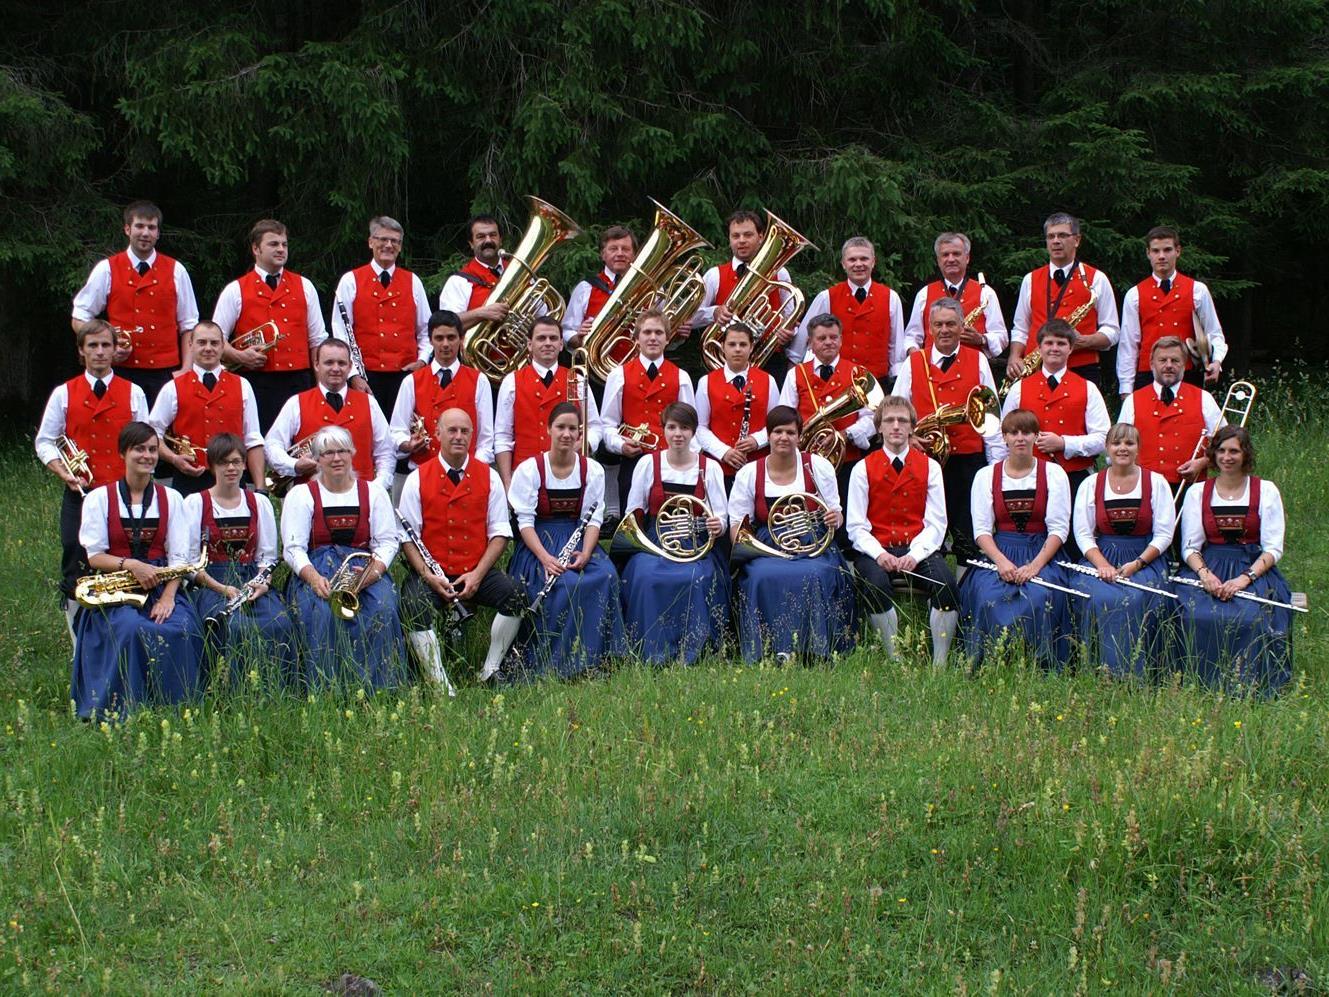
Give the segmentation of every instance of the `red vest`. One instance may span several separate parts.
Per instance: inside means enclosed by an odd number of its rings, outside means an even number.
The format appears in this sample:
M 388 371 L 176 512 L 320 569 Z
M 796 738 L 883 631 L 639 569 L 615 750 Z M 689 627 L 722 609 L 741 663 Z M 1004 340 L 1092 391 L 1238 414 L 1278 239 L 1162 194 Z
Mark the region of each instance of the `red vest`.
M 114 326 L 129 331 L 141 326 L 143 332 L 134 334 L 132 354 L 122 366 L 135 369 L 160 369 L 176 367 L 180 362 L 179 331 L 177 316 L 177 299 L 174 275 L 175 260 L 158 252 L 151 269 L 141 276 L 136 270 L 137 260 L 126 250 L 109 258 L 111 281 L 106 307 L 107 320 Z
M 1079 275 L 1078 261 L 1071 272 L 1064 291 L 1056 284 L 1047 266 L 1040 267 L 1030 273 L 1029 343 L 1035 343 L 1038 330 L 1052 317 L 1068 318 L 1075 310 L 1088 301 L 1096 273 L 1095 268 L 1084 264 L 1084 282 Z M 1096 334 L 1098 326 L 1098 310 L 1096 306 L 1090 308 L 1075 328 L 1083 337 Z M 1078 349 L 1072 352 L 1068 366 L 1074 367 L 1099 363 L 1098 350 Z M 1087 280 L 1089 288 L 1084 285 Z
M 616 279 L 607 279 L 603 270 L 602 270 L 588 280 L 590 291 L 584 315 L 584 319 L 591 319 L 597 316 L 608 300 L 616 286 Z
M 718 286 L 714 304 L 718 306 L 726 303 L 739 279 L 731 260 L 718 266 Z M 778 310 L 781 306 L 782 296 L 780 290 L 773 288 L 768 293 L 768 297 L 771 307 Z
M 253 563 L 257 555 L 259 521 L 255 493 L 245 488 L 242 493 L 245 499 L 248 512 L 248 521 L 244 525 L 220 527 L 216 522 L 215 511 L 211 494 L 206 490 L 202 492 L 201 523 L 208 552 L 209 563 L 222 563 L 226 562 Z
M 769 507 L 766 493 L 767 481 L 766 467 L 767 457 L 763 456 L 757 460 L 754 478 L 754 519 L 758 525 L 763 525 L 768 521 Z M 811 459 L 812 455 L 808 453 L 801 453 L 802 489 L 805 494 L 820 495 L 812 469 Z
M 911 400 L 920 419 L 934 412 L 938 405 L 948 403 L 963 406 L 972 389 L 981 385 L 980 376 L 979 353 L 975 348 L 961 344 L 958 349 L 957 358 L 946 373 L 930 362 L 930 352 L 917 350 L 910 354 L 911 374 Z M 983 438 L 966 422 L 946 427 L 953 454 L 970 454 L 983 453 Z M 933 386 L 929 390 L 929 377 Z
M 288 269 L 282 271 L 276 290 L 271 289 L 257 270 L 251 270 L 237 280 L 241 296 L 241 310 L 231 338 L 242 335 L 270 321 L 275 322 L 281 336 L 274 348 L 267 353 L 266 364 L 256 372 L 283 372 L 310 369 L 309 340 L 307 328 L 307 304 L 302 277 Z
M 999 461 L 994 465 L 991 484 L 995 526 L 999 532 L 1017 532 L 1029 534 L 1047 533 L 1046 516 L 1048 494 L 1046 462 L 1035 458 L 1036 472 L 1035 494 L 1031 499 L 1007 500 L 1004 490 L 1004 461 Z M 1022 529 L 1016 522 L 1015 515 L 1024 513 L 1027 517 Z
M 1063 435 L 1081 436 L 1087 433 L 1086 421 L 1089 384 L 1081 377 L 1068 370 L 1061 372 L 1056 390 L 1050 388 L 1043 371 L 1039 370 L 1021 382 L 1020 407 L 1031 411 L 1039 419 L 1039 430 Z M 1086 469 L 1094 465 L 1096 458 L 1090 456 L 1066 457 L 1063 450 L 1050 458 L 1069 473 Z
M 709 371 L 706 377 L 707 393 L 710 406 L 709 428 L 726 447 L 733 447 L 738 440 L 745 406 L 745 392 L 736 389 L 725 379 L 725 368 Z M 750 367 L 747 375 L 752 394 L 749 436 L 764 427 L 768 409 L 772 380 L 756 367 Z M 748 463 L 767 453 L 766 447 L 748 454 Z M 734 470 L 724 464 L 725 476 L 732 476 Z
M 843 329 L 841 356 L 852 364 L 862 366 L 880 379 L 888 376 L 891 364 L 891 342 L 892 330 L 890 309 L 891 289 L 886 285 L 874 280 L 869 287 L 869 293 L 861 304 L 855 297 L 847 280 L 835 285 L 828 290 L 830 312 L 841 321 Z
M 932 304 L 945 296 L 946 281 L 938 280 L 930 283 L 926 286 L 926 296 L 922 315 L 924 339 L 923 350 L 930 351 L 933 344 L 928 318 Z M 982 295 L 982 286 L 976 281 L 966 277 L 960 287 L 960 301 L 965 317 L 980 306 Z M 986 316 L 984 310 L 979 310 L 972 327 L 975 331 L 986 333 Z
M 118 437 L 125 424 L 133 420 L 132 404 L 132 384 L 124 377 L 112 377 L 103 396 L 99 401 L 83 373 L 65 383 L 68 399 L 64 432 L 88 455 L 93 487 L 119 480 L 124 474 L 125 464 L 118 450 Z
M 418 359 L 417 320 L 412 273 L 399 266 L 394 269 L 390 284 L 385 288 L 369 263 L 353 271 L 356 289 L 353 305 L 353 331 L 367 370 L 379 372 L 400 372 L 402 368 Z
M 124 526 L 119 508 L 117 480 L 103 486 L 107 491 L 108 519 L 108 544 L 107 553 L 114 557 L 127 558 L 135 556 L 131 549 L 130 537 Z M 157 524 L 149 539 L 149 547 L 144 560 L 164 560 L 166 556 L 165 544 L 169 533 L 169 506 L 165 486 L 153 484 L 154 495 L 152 508 L 157 514 Z
M 332 545 L 334 532 L 354 530 L 349 546 L 368 551 L 370 543 L 370 496 L 368 482 L 362 478 L 356 482 L 358 506 L 354 513 L 340 513 L 330 516 L 326 512 L 322 502 L 321 490 L 317 483 L 312 481 L 308 485 L 313 503 L 309 548 L 311 552 L 319 548 Z
M 458 575 L 474 569 L 482 558 L 488 545 L 487 515 L 491 486 L 489 466 L 470 460 L 460 483 L 454 486 L 440 460 L 432 459 L 418 469 L 422 515 L 421 541 L 448 575 Z
M 299 402 L 300 426 L 293 439 L 298 442 L 327 426 L 341 426 L 350 433 L 355 449 L 352 466 L 361 480 L 373 480 L 376 475 L 372 418 L 369 394 L 348 389 L 340 413 L 328 406 L 323 389 L 316 387 L 302 392 L 296 396 Z
M 547 388 L 530 363 L 518 369 L 514 376 L 514 446 L 512 464 L 514 469 L 528 458 L 547 451 L 549 447 L 548 415 L 556 405 L 567 400 L 568 369 L 561 366 L 554 367 L 554 377 Z
M 624 424 L 637 427 L 644 422 L 660 439 L 660 450 L 666 449 L 663 433 L 662 415 L 665 408 L 678 400 L 680 379 L 678 367 L 670 361 L 663 359 L 656 361 L 658 372 L 654 381 L 650 380 L 645 369 L 636 357 L 622 365 L 624 379 L 622 401 L 622 416 Z
M 1236 544 L 1261 544 L 1261 520 L 1260 515 L 1261 479 L 1251 475 L 1249 480 L 1248 505 L 1243 515 L 1216 515 L 1212 506 L 1216 483 L 1216 478 L 1208 478 L 1203 484 L 1202 507 L 1202 518 L 1207 544 L 1228 544 L 1234 542 L 1227 538 L 1225 531 L 1235 532 L 1240 529 L 1241 535 Z
M 473 429 L 469 454 L 474 457 L 479 434 L 479 422 L 475 402 L 478 371 L 461 363 L 446 389 L 441 388 L 430 364 L 412 372 L 415 403 L 414 412 L 423 418 L 432 441 L 427 451 L 412 456 L 410 462 L 413 467 L 420 467 L 436 458 L 439 452 L 437 425 L 440 414 L 451 408 L 463 409 L 470 417 Z
M 1134 422 L 1141 436 L 1139 464 L 1163 475 L 1170 484 L 1176 484 L 1181 480 L 1177 468 L 1191 458 L 1198 442 L 1205 433 L 1202 389 L 1184 382 L 1175 386 L 1176 396 L 1170 406 L 1164 406 L 1151 383 L 1133 392 Z
M 903 469 L 897 474 L 892 463 L 892 457 L 884 449 L 872 452 L 864 460 L 868 489 L 867 515 L 874 538 L 885 547 L 907 547 L 923 530 L 926 510 L 930 459 L 918 449 L 911 447 L 905 456 Z
M 1141 499 L 1137 508 L 1132 509 L 1128 506 L 1119 506 L 1109 509 L 1106 504 L 1107 469 L 1097 475 L 1095 486 L 1095 507 L 1096 535 L 1107 535 L 1116 533 L 1112 522 L 1131 520 L 1134 526 L 1128 535 L 1141 536 L 1152 536 L 1153 519 L 1151 470 L 1141 467 L 1140 472 Z
M 1174 273 L 1171 291 L 1165 296 L 1151 275 L 1137 285 L 1138 314 L 1141 338 L 1137 360 L 1137 372 L 1149 372 L 1152 347 L 1157 340 L 1165 336 L 1174 336 L 1185 342 L 1194 342 L 1194 279 L 1179 273 Z M 1188 350 L 1183 355 L 1187 370 L 1194 366 Z
M 204 449 L 212 438 L 220 433 L 229 432 L 243 437 L 243 384 L 238 376 L 223 369 L 210 393 L 192 368 L 187 372 L 174 377 L 177 400 L 177 412 L 172 427 L 173 434 L 187 438 L 197 447 Z
M 472 285 L 466 309 L 468 311 L 474 310 L 482 306 L 486 303 L 491 291 L 499 279 L 489 267 L 473 257 L 457 272 Z
M 815 358 L 799 365 L 793 370 L 798 396 L 798 409 L 805 425 L 811 420 L 818 410 L 849 389 L 853 381 L 853 375 L 862 369 L 841 356 L 829 381 L 822 381 L 816 371 L 820 364 Z M 833 422 L 834 428 L 842 431 L 857 422 L 859 411 L 855 410 Z M 858 460 L 863 454 L 852 442 L 847 441 L 844 456 L 846 462 Z
M 646 513 L 652 517 L 656 516 L 667 497 L 662 476 L 662 467 L 663 451 L 656 451 L 651 456 L 654 474 L 652 484 L 648 494 Z M 698 454 L 697 480 L 691 494 L 705 503 L 706 497 L 706 480 L 707 458 L 705 454 Z

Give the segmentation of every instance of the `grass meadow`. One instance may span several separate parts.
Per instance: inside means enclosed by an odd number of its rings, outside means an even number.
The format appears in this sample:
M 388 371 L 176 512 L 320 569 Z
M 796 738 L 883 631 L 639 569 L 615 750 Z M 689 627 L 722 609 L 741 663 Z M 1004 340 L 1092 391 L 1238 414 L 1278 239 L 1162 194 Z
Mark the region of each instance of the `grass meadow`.
M 831 668 L 738 667 L 720 659 L 689 669 L 621 668 L 605 679 L 488 691 L 467 683 L 453 702 L 416 688 L 381 697 L 283 699 L 254 684 L 181 710 L 143 711 L 121 726 L 85 726 L 69 716 L 67 642 L 53 586 L 58 561 L 56 484 L 17 441 L 0 451 L 3 557 L 0 561 L 0 774 L 0 991 L 315 993 L 348 972 L 396 993 L 469 991 L 1091 993 L 1257 993 L 1329 986 L 1325 853 L 1329 842 L 1329 647 L 1327 641 L 1329 407 L 1312 403 L 1309 382 L 1267 382 L 1254 414 L 1260 470 L 1282 488 L 1291 528 L 1283 569 L 1294 589 L 1309 591 L 1313 613 L 1297 620 L 1295 682 L 1275 701 L 1235 700 L 1176 681 L 1150 687 L 1112 682 L 1097 674 L 1046 675 L 1016 659 L 933 674 L 918 630 L 911 655 L 892 665 L 871 642 Z M 478 651 L 485 628 L 472 625 L 468 645 Z

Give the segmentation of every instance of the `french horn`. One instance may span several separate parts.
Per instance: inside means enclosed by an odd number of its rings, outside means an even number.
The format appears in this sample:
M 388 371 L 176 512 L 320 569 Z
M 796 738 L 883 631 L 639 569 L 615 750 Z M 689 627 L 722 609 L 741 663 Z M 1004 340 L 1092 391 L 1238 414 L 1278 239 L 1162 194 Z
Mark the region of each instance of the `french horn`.
M 768 513 L 767 525 L 771 538 L 770 544 L 761 541 L 747 519 L 740 525 L 735 537 L 732 556 L 741 561 L 756 556 L 771 556 L 787 560 L 815 557 L 824 553 L 829 547 L 835 531 L 826 524 L 824 517 L 829 510 L 824 501 L 817 495 L 806 493 L 792 493 L 781 496 L 771 503 Z
M 671 495 L 663 502 L 655 519 L 655 541 L 653 542 L 635 514 L 626 515 L 615 532 L 611 546 L 650 553 L 677 563 L 691 563 L 706 557 L 714 547 L 714 540 L 706 526 L 706 520 L 713 515 L 708 506 L 693 494 L 680 493 Z

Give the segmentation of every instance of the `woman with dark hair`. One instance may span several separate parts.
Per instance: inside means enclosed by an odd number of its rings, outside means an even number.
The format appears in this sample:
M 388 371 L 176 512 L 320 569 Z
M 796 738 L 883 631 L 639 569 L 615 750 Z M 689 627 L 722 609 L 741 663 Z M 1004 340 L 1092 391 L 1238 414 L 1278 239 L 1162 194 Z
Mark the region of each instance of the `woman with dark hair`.
M 583 422 L 579 405 L 566 401 L 552 407 L 548 419 L 550 450 L 522 462 L 512 474 L 509 502 L 516 515 L 522 543 L 512 557 L 510 571 L 534 602 L 550 579 L 556 579 L 533 621 L 534 631 L 525 646 L 523 666 L 530 674 L 555 670 L 562 678 L 578 675 L 626 653 L 618 574 L 598 543 L 604 512 L 605 477 L 600 464 L 579 454 Z M 585 530 L 564 564 L 558 557 L 583 522 Z
M 183 508 L 189 525 L 189 561 L 196 561 L 202 544 L 208 545 L 208 567 L 195 575 L 192 595 L 197 613 L 205 623 L 208 649 L 215 662 L 229 664 L 229 680 L 237 681 L 260 662 L 275 667 L 270 677 L 283 684 L 294 679 L 297 662 L 293 620 L 281 595 L 272 589 L 269 580 L 258 581 L 259 573 L 278 563 L 278 540 L 276 522 L 268 497 L 239 487 L 246 468 L 246 450 L 242 437 L 228 432 L 213 436 L 206 449 L 206 463 L 215 483 L 209 488 L 186 497 Z M 226 606 L 243 595 L 248 598 L 237 608 L 224 614 Z
M 177 600 L 180 578 L 159 582 L 158 568 L 188 564 L 188 526 L 182 497 L 172 489 L 152 482 L 160 446 L 156 432 L 146 423 L 131 420 L 119 431 L 118 450 L 124 462 L 124 477 L 91 491 L 83 503 L 79 542 L 87 550 L 89 566 L 98 572 L 129 572 L 148 597 L 144 606 L 81 607 L 75 621 L 76 640 L 70 693 L 80 718 L 120 717 L 141 703 L 175 704 L 198 693 L 203 648 L 200 623 L 188 599 Z
M 1190 488 L 1186 495 L 1181 516 L 1181 553 L 1186 566 L 1179 577 L 1197 579 L 1203 587 L 1179 586 L 1178 663 L 1208 684 L 1270 692 L 1277 691 L 1291 677 L 1292 659 L 1291 610 L 1237 597 L 1242 592 L 1286 604 L 1290 602 L 1290 589 L 1276 566 L 1283 553 L 1285 533 L 1284 509 L 1278 487 L 1253 475 L 1255 454 L 1249 433 L 1241 426 L 1225 426 L 1216 432 L 1208 449 L 1209 467 L 1217 467 L 1218 475 Z
M 727 558 L 717 545 L 702 559 L 684 563 L 643 550 L 631 556 L 623 572 L 624 612 L 629 643 L 644 661 L 661 664 L 679 660 L 691 665 L 708 649 L 719 649 L 727 627 L 729 592 Z M 698 414 L 690 403 L 674 402 L 662 412 L 663 433 L 668 450 L 651 453 L 637 462 L 624 506 L 626 516 L 643 517 L 640 527 L 649 542 L 662 545 L 656 518 L 667 499 L 684 493 L 707 505 L 710 516 L 692 521 L 692 543 L 699 547 L 707 535 L 718 541 L 727 524 L 727 503 L 720 463 L 691 450 Z
M 746 661 L 755 661 L 770 653 L 782 661 L 794 656 L 820 658 L 850 651 L 854 643 L 854 599 L 848 569 L 837 546 L 832 542 L 821 555 L 790 557 L 751 555 L 751 548 L 736 548 L 738 598 L 736 608 L 741 649 Z M 738 469 L 728 503 L 732 538 L 737 540 L 740 528 L 747 522 L 761 545 L 772 546 L 771 505 L 784 495 L 816 495 L 826 507 L 824 523 L 812 530 L 796 528 L 790 531 L 809 541 L 823 528 L 833 533 L 844 523 L 833 466 L 821 456 L 799 451 L 802 420 L 797 410 L 783 405 L 772 408 L 764 421 L 771 453 Z
M 1070 530 L 1071 501 L 1066 473 L 1054 462 L 1036 459 L 1033 446 L 1041 428 L 1036 414 L 1026 409 L 1014 409 L 1002 419 L 1001 430 L 1008 456 L 977 471 L 971 489 L 971 514 L 976 542 L 983 554 L 996 566 L 996 571 L 981 569 L 967 571 L 960 583 L 961 606 L 965 622 L 966 650 L 975 663 L 981 662 L 986 647 L 1005 633 L 1019 638 L 1044 667 L 1062 667 L 1069 658 L 1070 640 L 1066 593 L 1035 583 L 1037 578 L 1066 588 L 1065 571 L 1054 563 Z

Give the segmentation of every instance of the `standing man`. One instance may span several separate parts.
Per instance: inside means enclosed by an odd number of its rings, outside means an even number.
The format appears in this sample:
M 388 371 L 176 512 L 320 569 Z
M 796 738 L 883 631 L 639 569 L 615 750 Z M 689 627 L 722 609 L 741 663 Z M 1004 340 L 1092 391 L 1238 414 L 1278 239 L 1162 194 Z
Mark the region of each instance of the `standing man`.
M 576 285 L 570 295 L 562 322 L 563 337 L 567 349 L 573 350 L 583 345 L 583 338 L 615 288 L 617 283 L 626 273 L 638 250 L 637 240 L 631 229 L 615 224 L 606 229 L 601 236 L 599 253 L 603 265 L 601 271 Z
M 184 363 L 185 349 L 182 340 L 198 321 L 198 309 L 190 276 L 182 263 L 156 251 L 161 229 L 161 210 L 149 201 L 134 201 L 123 210 L 124 232 L 129 242 L 126 250 L 96 263 L 82 289 L 74 296 L 71 323 L 75 334 L 104 311 L 109 324 L 128 336 L 130 350 L 116 349 L 114 361 L 124 377 L 138 385 L 148 397 L 154 397 Z
M 1224 420 L 1220 406 L 1206 390 L 1182 381 L 1186 352 L 1180 338 L 1165 336 L 1155 341 L 1151 350 L 1151 382 L 1136 390 L 1124 399 L 1117 422 L 1136 425 L 1140 435 L 1139 465 L 1164 476 L 1171 485 L 1178 485 L 1184 477 L 1202 476 L 1209 466 L 1205 454 L 1192 458 L 1202 436 L 1212 437 Z
M 1177 261 L 1182 252 L 1179 235 L 1174 228 L 1157 226 L 1146 234 L 1147 252 L 1152 271 L 1151 275 L 1126 292 L 1123 302 L 1117 358 L 1119 393 L 1123 399 L 1137 388 L 1146 386 L 1153 378 L 1150 363 L 1153 344 L 1166 335 L 1181 339 L 1187 351 L 1185 381 L 1197 386 L 1218 381 L 1228 348 L 1209 289 L 1205 284 L 1177 271 Z M 1196 361 L 1200 357 L 1195 342 L 1197 328 L 1203 331 L 1209 341 L 1210 356 L 1207 366 L 1202 370 Z
M 368 263 L 342 275 L 335 292 L 331 317 L 332 337 L 348 341 L 347 325 L 348 319 L 365 368 L 363 378 L 358 371 L 351 379 L 352 388 L 371 391 L 384 407 L 397 397 L 399 387 L 408 374 L 428 362 L 430 349 L 427 327 L 430 308 L 420 277 L 397 265 L 405 233 L 400 223 L 386 215 L 370 219 L 368 244 L 373 258 Z
M 481 214 L 472 217 L 467 223 L 468 245 L 473 255 L 468 262 L 445 281 L 439 296 L 439 309 L 457 314 L 466 330 L 483 321 L 502 321 L 508 314 L 510 305 L 500 302 L 489 305 L 487 298 L 504 270 L 500 255 L 502 240 L 498 221 L 493 215 Z
M 253 387 L 261 426 L 268 430 L 287 399 L 309 387 L 313 354 L 327 337 L 317 293 L 312 282 L 285 268 L 288 255 L 288 229 L 279 221 L 263 218 L 250 231 L 250 247 L 255 262 L 252 270 L 225 286 L 216 303 L 213 318 L 227 340 L 223 359 L 235 366 Z M 272 322 L 279 336 L 275 346 L 266 352 L 254 347 L 237 350 L 230 341 Z
M 831 314 L 838 320 L 843 331 L 842 353 L 850 362 L 871 372 L 885 389 L 889 388 L 906 354 L 906 339 L 903 328 L 901 299 L 898 293 L 887 285 L 871 279 L 876 260 L 873 242 L 862 236 L 853 236 L 843 244 L 841 261 L 847 280 L 818 293 L 808 309 L 790 354 L 798 353 L 798 361 L 805 357 L 812 319 Z
M 1049 258 L 1048 265 L 1026 274 L 1022 281 L 1012 327 L 1007 376 L 1018 377 L 1029 337 L 1052 318 L 1070 319 L 1076 311 L 1083 311 L 1075 326 L 1077 338 L 1069 363 L 1070 369 L 1096 384 L 1100 377 L 1099 354 L 1109 349 L 1117 342 L 1119 331 L 1118 311 L 1111 283 L 1104 273 L 1079 261 L 1077 255 L 1081 240 L 1079 219 L 1065 213 L 1054 213 L 1044 223 L 1045 240 Z M 1092 290 L 1095 302 L 1086 308 L 1090 300 Z
M 984 351 L 990 360 L 995 359 L 1006 348 L 1008 337 L 1006 323 L 996 293 L 985 285 L 969 277 L 968 272 L 971 256 L 971 241 L 966 234 L 959 232 L 942 232 L 934 242 L 934 251 L 941 279 L 932 281 L 919 290 L 914 300 L 910 318 L 905 330 L 907 346 L 914 349 L 930 349 L 931 345 L 926 319 L 930 306 L 941 297 L 951 297 L 961 302 L 966 319 L 961 335 L 961 343 Z

